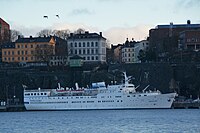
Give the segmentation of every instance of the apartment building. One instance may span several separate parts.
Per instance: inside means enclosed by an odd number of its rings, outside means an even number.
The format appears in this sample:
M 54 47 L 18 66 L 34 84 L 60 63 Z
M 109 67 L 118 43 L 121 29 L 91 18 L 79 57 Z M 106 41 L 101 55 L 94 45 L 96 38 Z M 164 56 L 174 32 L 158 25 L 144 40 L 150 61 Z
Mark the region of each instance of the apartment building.
M 101 31 L 99 34 L 95 33 L 89 33 L 87 30 L 85 33 L 73 34 L 71 33 L 67 41 L 68 41 L 68 49 L 69 57 L 73 57 L 73 56 L 77 55 L 83 58 L 86 63 L 100 62 L 102 63 L 106 62 L 106 38 L 103 37 Z

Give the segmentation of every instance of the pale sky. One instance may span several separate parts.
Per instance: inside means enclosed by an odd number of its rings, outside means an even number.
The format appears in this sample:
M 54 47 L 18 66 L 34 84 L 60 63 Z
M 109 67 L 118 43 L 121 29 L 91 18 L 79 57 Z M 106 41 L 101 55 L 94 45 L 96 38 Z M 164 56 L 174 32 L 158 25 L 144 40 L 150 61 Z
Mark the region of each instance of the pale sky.
M 186 24 L 186 20 L 191 20 L 191 23 L 195 24 L 200 23 L 200 0 L 0 0 L 0 17 L 10 24 L 11 28 L 12 29 L 20 31 L 23 35 L 28 36 L 34 36 L 40 31 L 44 29 L 57 29 L 59 30 L 68 29 L 73 32 L 75 29 L 82 28 L 91 32 L 103 32 L 103 36 L 107 38 L 110 42 L 116 44 L 125 42 L 126 38 L 133 38 L 138 41 L 145 39 L 148 35 L 149 29 L 154 28 L 159 24 L 169 24 L 171 21 L 175 24 Z M 42 17 L 45 15 L 48 16 L 48 19 Z M 56 17 L 57 13 L 61 17 L 59 18 Z

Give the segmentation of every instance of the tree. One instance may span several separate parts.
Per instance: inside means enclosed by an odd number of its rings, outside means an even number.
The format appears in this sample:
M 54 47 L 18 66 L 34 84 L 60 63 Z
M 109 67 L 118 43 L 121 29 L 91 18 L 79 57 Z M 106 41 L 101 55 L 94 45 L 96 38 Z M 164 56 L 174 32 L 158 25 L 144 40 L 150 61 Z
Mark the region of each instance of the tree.
M 24 37 L 20 31 L 15 30 L 11 30 L 11 41 L 14 42 L 18 39 L 18 36 L 23 37 Z
M 56 36 L 65 40 L 68 38 L 70 34 L 70 30 L 66 29 L 67 30 L 55 30 L 52 32 L 54 36 Z
M 48 36 L 53 35 L 53 34 L 52 30 L 46 29 L 44 29 L 42 30 L 36 34 L 41 37 L 45 37 Z
M 79 28 L 75 31 L 74 30 L 74 34 L 78 34 L 85 33 L 85 29 Z
M 146 55 L 145 51 L 141 49 L 138 54 L 138 58 L 141 62 L 145 62 L 146 60 Z

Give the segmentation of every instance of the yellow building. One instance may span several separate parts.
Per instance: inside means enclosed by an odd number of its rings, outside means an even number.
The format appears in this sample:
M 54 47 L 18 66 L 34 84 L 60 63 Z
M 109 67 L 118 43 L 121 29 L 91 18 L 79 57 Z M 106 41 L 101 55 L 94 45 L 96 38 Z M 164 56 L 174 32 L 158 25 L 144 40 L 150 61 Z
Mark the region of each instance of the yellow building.
M 54 37 L 31 37 L 31 36 L 28 38 L 18 38 L 15 43 L 9 43 L 4 45 L 2 49 L 2 62 L 36 62 L 49 61 L 47 60 L 51 57 L 50 56 L 55 54 L 55 42 L 56 44 Z

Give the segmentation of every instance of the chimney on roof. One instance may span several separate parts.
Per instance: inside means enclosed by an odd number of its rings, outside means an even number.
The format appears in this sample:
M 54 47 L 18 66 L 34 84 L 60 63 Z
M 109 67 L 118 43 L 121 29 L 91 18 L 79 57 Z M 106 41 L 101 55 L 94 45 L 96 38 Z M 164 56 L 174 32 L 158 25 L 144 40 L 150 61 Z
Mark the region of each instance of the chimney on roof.
M 22 36 L 18 35 L 18 39 L 22 38 L 20 37 Z
M 102 32 L 99 32 L 99 33 L 102 38 Z
M 29 37 L 32 39 L 32 36 Z
M 85 31 L 85 34 L 89 34 L 89 31 Z
M 190 25 L 191 23 L 191 21 L 189 20 L 187 20 L 187 24 Z

